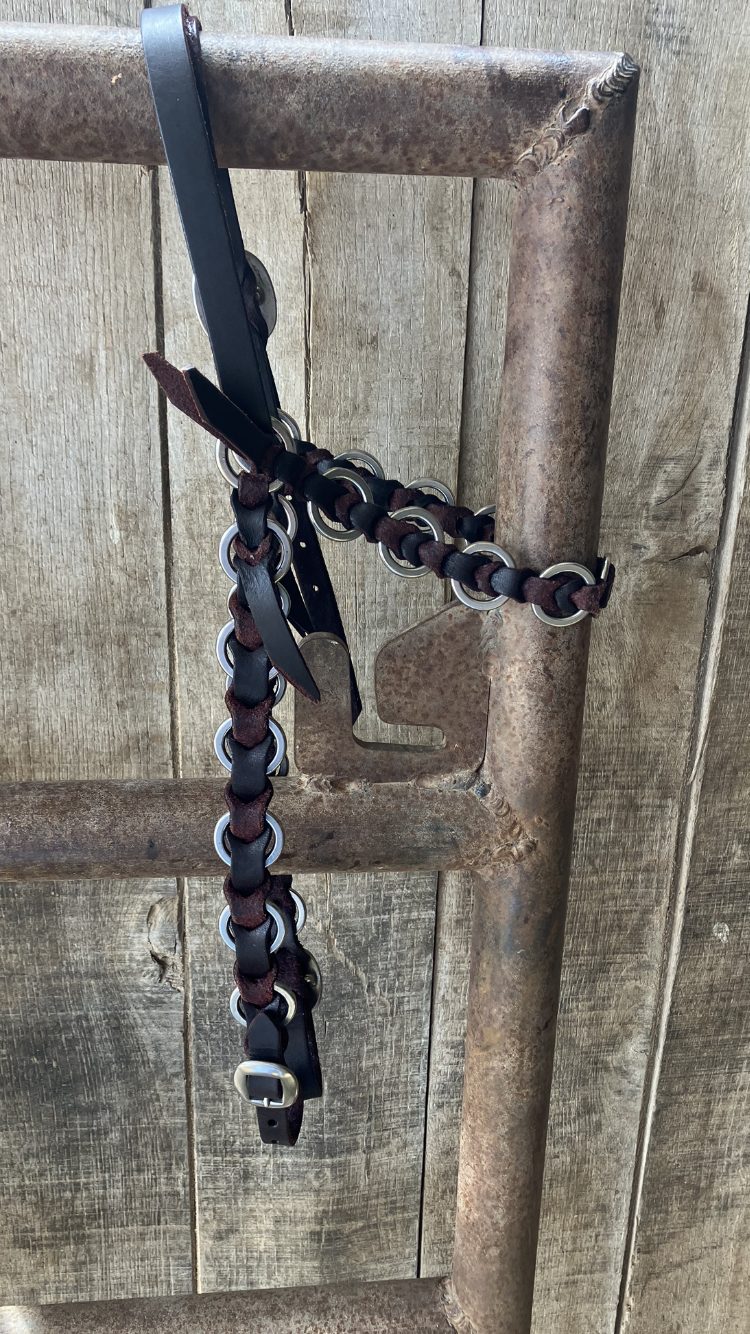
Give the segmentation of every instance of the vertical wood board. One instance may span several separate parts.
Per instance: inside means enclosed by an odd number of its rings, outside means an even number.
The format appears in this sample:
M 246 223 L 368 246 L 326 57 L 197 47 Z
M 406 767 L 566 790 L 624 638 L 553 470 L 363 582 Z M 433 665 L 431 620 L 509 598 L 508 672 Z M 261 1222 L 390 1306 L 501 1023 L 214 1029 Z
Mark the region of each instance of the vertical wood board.
M 0 256 L 0 349 L 4 402 L 1 460 L 4 528 L 0 620 L 4 728 L 3 775 L 6 779 L 163 777 L 170 774 L 170 714 L 157 401 L 138 359 L 155 335 L 150 178 L 136 168 L 5 161 L 0 166 L 0 200 L 4 242 Z M 0 1103 L 0 1302 L 87 1300 L 190 1291 L 191 1267 L 181 1023 L 182 1002 L 173 881 L 0 885 L 0 1044 L 3 1070 Z M 15 5 L 3 6 L 3 19 L 106 23 L 110 14 L 99 5 Z
M 746 489 L 735 551 L 720 662 L 703 762 L 703 777 L 677 969 L 659 1083 L 625 1324 L 634 1334 L 673 1329 L 683 1334 L 745 1334 L 748 1326 L 750 1203 L 747 1184 L 750 1167 L 750 924 L 747 889 L 750 867 L 747 813 L 750 802 L 750 693 L 747 570 L 750 557 L 750 499 Z

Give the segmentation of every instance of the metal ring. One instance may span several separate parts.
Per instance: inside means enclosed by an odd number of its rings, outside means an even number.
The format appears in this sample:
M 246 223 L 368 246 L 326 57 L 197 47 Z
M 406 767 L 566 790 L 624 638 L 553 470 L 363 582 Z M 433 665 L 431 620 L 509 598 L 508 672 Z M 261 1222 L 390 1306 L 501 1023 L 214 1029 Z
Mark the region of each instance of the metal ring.
M 277 582 L 284 577 L 291 567 L 292 561 L 292 548 L 291 543 L 294 535 L 280 525 L 271 515 L 267 517 L 267 527 L 275 535 L 281 546 L 281 559 L 274 575 L 274 581 Z M 230 554 L 230 548 L 234 539 L 238 534 L 238 526 L 235 522 L 223 533 L 219 546 L 219 558 L 222 569 L 231 580 L 236 583 L 237 577 L 237 572 L 231 561 Z M 296 524 L 296 514 L 292 511 Z
M 278 408 L 277 411 L 277 417 L 288 429 L 293 439 L 298 443 L 301 439 L 301 431 L 295 419 L 288 413 Z
M 295 928 L 297 932 L 301 931 L 305 925 L 307 916 L 307 912 L 305 903 L 301 896 L 294 890 L 290 888 L 289 892 L 295 904 L 296 911 L 295 916 Z
M 312 501 L 308 501 L 307 506 L 312 523 L 318 532 L 331 540 L 342 542 L 349 542 L 355 540 L 363 535 L 360 529 L 334 529 L 321 517 L 318 505 Z M 323 475 L 327 478 L 333 480 L 344 480 L 350 482 L 359 492 L 364 502 L 369 504 L 373 503 L 372 493 L 365 480 L 350 470 L 336 466 L 327 469 Z
M 458 579 L 451 579 L 451 585 L 456 596 L 463 604 L 472 609 L 487 611 L 501 606 L 508 601 L 508 595 L 499 595 L 493 598 L 479 598 L 468 592 Z M 497 560 L 501 561 L 507 568 L 515 569 L 515 563 L 512 557 L 496 544 L 488 542 L 475 542 L 465 548 L 462 555 L 486 554 Z
M 287 521 L 287 535 L 290 541 L 294 542 L 298 529 L 298 519 L 296 511 L 287 497 L 279 494 L 275 498 L 277 503 L 282 507 Z
M 289 1024 L 296 1014 L 297 1004 L 296 996 L 285 987 L 275 982 L 272 989 L 283 998 L 287 1006 L 287 1012 L 283 1021 L 285 1026 Z M 239 1002 L 241 998 L 239 988 L 235 988 L 230 999 L 230 1011 L 236 1023 L 245 1028 L 247 1027 L 247 1022 L 239 1008 Z
M 281 606 L 282 613 L 286 619 L 288 618 L 291 607 L 291 601 L 290 596 L 285 587 L 280 583 L 277 588 Z
M 267 775 L 272 774 L 279 766 L 285 757 L 287 749 L 287 741 L 283 730 L 273 718 L 269 718 L 268 725 L 276 743 L 274 752 L 266 768 Z M 226 741 L 232 727 L 232 719 L 228 718 L 218 728 L 214 738 L 214 748 L 217 757 L 225 768 L 231 771 L 232 765 L 232 757 L 226 746 Z
M 444 542 L 444 531 L 438 520 L 421 507 L 409 506 L 394 512 L 391 516 L 395 520 L 408 519 L 417 520 L 425 524 L 430 530 L 435 541 L 440 543 Z M 420 577 L 429 572 L 429 568 L 423 565 L 415 567 L 398 563 L 384 542 L 378 542 L 378 552 L 383 562 L 389 570 L 400 576 L 409 578 Z
M 384 470 L 376 458 L 368 452 L 356 449 L 352 449 L 335 456 L 332 466 L 342 465 L 347 462 L 358 462 L 367 467 L 375 478 L 384 480 L 385 476 Z M 329 469 L 322 475 L 327 475 Z
M 235 631 L 234 621 L 232 620 L 222 627 L 217 637 L 216 644 L 216 653 L 219 664 L 231 680 L 234 674 L 234 667 L 227 653 L 227 643 L 229 638 Z
M 484 507 L 477 511 L 474 517 L 482 517 L 486 515 L 494 517 L 496 513 L 496 505 L 492 504 Z
M 241 456 L 236 453 L 222 440 L 217 440 L 215 451 L 216 463 L 221 474 L 228 483 L 234 488 L 238 485 L 240 472 L 250 472 L 251 468 L 242 461 Z M 239 472 L 233 469 L 228 459 L 231 452 L 241 466 Z
M 420 478 L 406 483 L 405 489 L 424 490 L 426 488 L 437 492 L 438 496 L 443 499 L 445 504 L 452 507 L 455 505 L 455 499 L 453 494 L 446 484 L 431 478 Z
M 265 906 L 276 927 L 276 933 L 269 949 L 269 953 L 275 953 L 282 947 L 285 941 L 286 931 L 285 919 L 279 911 L 273 904 L 266 900 Z M 231 915 L 230 908 L 226 905 L 221 914 L 219 920 L 219 930 L 222 940 L 229 949 L 236 953 L 236 943 L 231 932 Z
M 569 573 L 580 576 L 588 586 L 594 586 L 596 582 L 595 578 L 585 566 L 575 562 L 559 562 L 547 568 L 541 573 L 540 578 L 550 578 L 563 573 Z M 545 624 L 554 627 L 561 627 L 570 626 L 580 622 L 589 614 L 586 610 L 581 609 L 574 614 L 569 616 L 554 617 L 545 612 L 539 605 L 531 603 L 532 609 L 536 617 Z
M 286 1109 L 294 1105 L 299 1097 L 299 1083 L 294 1073 L 285 1066 L 277 1063 L 258 1060 L 247 1060 L 240 1063 L 236 1069 L 234 1076 L 234 1084 L 243 1099 L 253 1105 L 270 1109 Z M 281 1087 L 282 1096 L 280 1101 L 272 1100 L 267 1097 L 260 1099 L 250 1097 L 247 1088 L 247 1079 L 253 1076 L 278 1080 Z
M 227 866 L 231 866 L 231 856 L 225 844 L 225 835 L 231 817 L 228 812 L 219 818 L 214 829 L 214 847 L 219 857 Z M 281 854 L 283 847 L 283 831 L 274 816 L 266 811 L 265 822 L 271 829 L 275 839 L 270 852 L 265 858 L 264 864 L 267 868 L 274 864 Z
M 287 686 L 287 680 L 281 675 L 276 667 L 272 667 L 269 673 L 269 682 L 273 682 L 274 694 L 274 703 L 272 707 L 276 707 L 285 694 Z

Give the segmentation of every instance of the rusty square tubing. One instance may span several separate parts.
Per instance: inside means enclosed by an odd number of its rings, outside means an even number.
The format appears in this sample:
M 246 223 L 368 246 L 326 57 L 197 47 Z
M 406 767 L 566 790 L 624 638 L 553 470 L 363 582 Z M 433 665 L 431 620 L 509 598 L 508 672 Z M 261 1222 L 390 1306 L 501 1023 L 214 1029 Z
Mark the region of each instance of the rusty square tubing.
M 202 43 L 208 98 L 220 166 L 457 176 L 512 176 L 532 170 L 561 142 L 587 130 L 591 107 L 597 108 L 624 58 L 610 53 L 552 53 L 479 47 L 302 38 L 204 34 Z M 137 29 L 0 23 L 0 157 L 162 165 L 164 157 L 147 78 L 140 33 Z

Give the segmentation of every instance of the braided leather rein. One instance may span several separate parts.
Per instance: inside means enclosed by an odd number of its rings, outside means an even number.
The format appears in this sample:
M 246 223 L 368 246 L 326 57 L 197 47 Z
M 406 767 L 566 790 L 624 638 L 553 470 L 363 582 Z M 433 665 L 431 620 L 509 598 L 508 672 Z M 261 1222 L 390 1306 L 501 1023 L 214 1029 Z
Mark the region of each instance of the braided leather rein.
M 244 1054 L 233 1079 L 240 1096 L 256 1107 L 261 1138 L 267 1143 L 296 1144 L 306 1101 L 323 1095 L 312 1012 L 321 995 L 321 975 L 313 955 L 299 942 L 307 910 L 289 875 L 272 874 L 283 847 L 283 832 L 269 809 L 273 793 L 272 775 L 286 772 L 286 738 L 271 713 L 289 683 L 316 702 L 320 695 L 293 636 L 324 630 L 347 642 L 317 535 L 348 543 L 363 535 L 395 574 L 414 578 L 430 572 L 451 582 L 455 594 L 468 606 L 488 611 L 510 600 L 529 603 L 540 620 L 559 628 L 599 614 L 609 599 L 615 570 L 606 557 L 593 573 L 575 562 L 559 562 L 540 572 L 517 568 L 511 555 L 495 543 L 494 506 L 474 512 L 456 504 L 447 486 L 425 477 L 406 484 L 385 477 L 376 459 L 356 449 L 335 456 L 301 439 L 296 423 L 281 410 L 265 346 L 276 318 L 273 290 L 263 265 L 244 250 L 228 172 L 217 167 L 202 74 L 198 23 L 181 4 L 144 10 L 141 27 L 151 90 L 193 270 L 196 307 L 210 340 L 220 389 L 193 367 L 180 372 L 156 352 L 143 357 L 171 404 L 215 437 L 218 468 L 230 485 L 233 521 L 220 541 L 220 563 L 232 582 L 228 603 L 231 619 L 218 634 L 217 657 L 226 675 L 228 720 L 219 727 L 214 742 L 217 758 L 231 773 L 225 792 L 228 810 L 215 825 L 215 850 L 228 867 L 219 930 L 235 959 L 231 1013 L 244 1032 Z M 361 709 L 356 681 L 351 668 L 352 723 Z

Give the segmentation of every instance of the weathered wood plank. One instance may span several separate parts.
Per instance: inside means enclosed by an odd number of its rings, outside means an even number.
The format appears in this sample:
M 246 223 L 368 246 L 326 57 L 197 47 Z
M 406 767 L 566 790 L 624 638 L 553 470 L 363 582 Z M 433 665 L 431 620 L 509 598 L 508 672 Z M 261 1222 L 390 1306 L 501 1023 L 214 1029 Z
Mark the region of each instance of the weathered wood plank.
M 3 645 L 4 774 L 11 778 L 160 777 L 171 773 L 169 691 L 157 401 L 138 359 L 155 335 L 150 181 L 139 169 L 3 162 L 0 174 L 3 244 L 0 259 L 3 545 L 0 633 Z M 174 882 L 129 884 L 61 885 L 0 886 L 2 1084 L 0 1090 L 0 1301 L 68 1301 L 190 1291 L 191 1253 L 181 1035 L 182 1007 Z M 5 3 L 3 18 L 107 23 L 110 12 L 99 4 L 40 5 Z
M 750 798 L 750 671 L 748 667 L 748 616 L 750 609 L 746 575 L 750 553 L 750 496 L 746 487 L 740 515 L 707 740 L 694 779 L 701 785 L 686 897 L 674 905 L 681 936 L 637 1227 L 623 1326 L 637 1334 L 674 1327 L 684 1334 L 744 1334 L 748 1325 L 750 1202 L 748 1187 L 750 1084 L 750 1008 L 747 891 L 750 864 L 746 817 Z M 748 416 L 746 402 L 737 448 L 746 461 Z
M 98 884 L 63 882 L 0 887 L 0 937 L 2 941 L 0 1055 L 3 1073 L 0 1113 L 0 1303 L 86 1301 L 190 1292 L 191 1259 L 182 1044 L 182 975 L 174 882 L 148 881 Z
M 614 604 L 594 631 L 586 730 L 579 795 L 576 849 L 536 1292 L 535 1329 L 576 1332 L 614 1327 L 643 1087 L 654 1011 L 710 569 L 721 512 L 724 466 L 743 331 L 747 239 L 740 222 L 747 209 L 747 172 L 733 108 L 747 99 L 748 67 L 738 12 L 732 6 L 709 12 L 701 4 L 676 5 L 523 5 L 511 11 L 502 1 L 485 6 L 484 41 L 550 48 L 627 49 L 643 64 L 602 542 L 620 568 Z M 477 186 L 462 461 L 463 501 L 484 501 L 481 479 L 492 472 L 503 326 L 507 204 L 502 185 L 483 183 Z
M 467 872 L 446 872 L 439 875 L 434 959 L 433 996 L 426 1126 L 420 1261 L 421 1277 L 448 1275 L 451 1270 L 455 1220 L 460 1118 L 462 1096 L 473 896 L 473 877 Z
M 434 876 L 313 879 L 302 883 L 310 908 L 307 932 L 324 971 L 326 993 L 317 1021 L 328 1090 L 323 1104 L 309 1106 L 301 1142 L 292 1154 L 275 1153 L 258 1145 L 252 1119 L 238 1106 L 230 1081 L 241 1047 L 227 1013 L 230 967 L 214 927 L 220 908 L 219 881 L 191 883 L 189 917 L 194 1045 L 197 1182 L 201 1289 L 416 1274 L 422 1166 L 435 901 Z M 269 347 L 285 405 L 318 442 L 339 451 L 357 444 L 412 475 L 456 476 L 463 367 L 471 186 L 467 183 L 284 177 L 249 174 L 235 177 L 245 238 L 273 273 L 281 321 Z M 214 482 L 211 444 L 170 415 L 176 613 L 184 774 L 216 772 L 212 734 L 224 714 L 221 680 L 212 649 L 223 619 L 227 586 L 215 557 L 217 539 L 230 520 L 224 483 Z M 442 603 L 443 591 L 423 580 L 419 588 L 386 575 L 374 551 L 341 554 L 326 544 L 367 701 L 374 652 L 384 638 Z M 192 312 L 189 267 L 165 182 L 162 186 L 167 356 L 209 370 L 208 349 Z M 421 19 L 399 6 L 380 18 L 376 36 L 479 40 L 478 5 L 468 20 L 456 4 Z M 204 27 L 284 32 L 282 6 L 216 4 L 201 8 Z M 337 15 L 309 5 L 292 5 L 289 21 L 292 31 L 353 36 L 371 31 L 362 15 Z M 246 1200 L 262 1184 L 274 1195 L 274 1215 L 248 1214 Z M 363 734 L 379 730 L 370 708 Z

